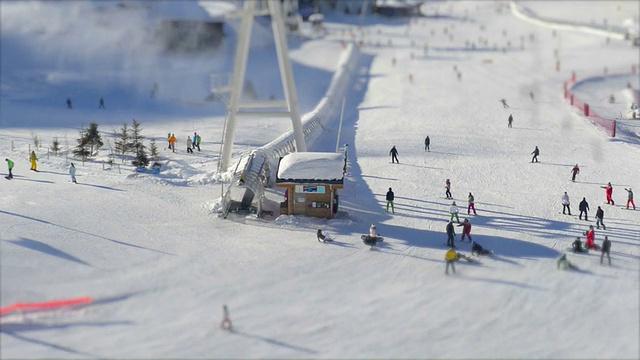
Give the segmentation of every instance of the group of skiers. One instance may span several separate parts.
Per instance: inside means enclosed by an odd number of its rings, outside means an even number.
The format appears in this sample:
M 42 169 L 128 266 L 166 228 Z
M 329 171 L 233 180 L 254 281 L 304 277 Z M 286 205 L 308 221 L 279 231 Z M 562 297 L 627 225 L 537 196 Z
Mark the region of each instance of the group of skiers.
M 193 153 L 193 150 L 197 148 L 198 151 L 201 151 L 200 145 L 202 140 L 200 135 L 195 131 L 193 137 L 187 135 L 186 145 L 187 149 L 187 153 Z M 176 144 L 177 140 L 175 134 L 169 133 L 167 134 L 168 148 L 175 153 L 176 151 Z
M 5 162 L 7 163 L 8 169 L 8 175 L 4 177 L 9 180 L 13 178 L 13 170 L 15 163 L 11 160 L 5 157 Z M 31 170 L 37 172 L 37 161 L 38 159 L 34 151 L 32 151 L 29 158 L 31 165 Z M 69 169 L 69 173 L 71 177 L 72 182 L 77 184 L 75 175 L 76 173 L 76 169 L 73 163 L 71 163 Z

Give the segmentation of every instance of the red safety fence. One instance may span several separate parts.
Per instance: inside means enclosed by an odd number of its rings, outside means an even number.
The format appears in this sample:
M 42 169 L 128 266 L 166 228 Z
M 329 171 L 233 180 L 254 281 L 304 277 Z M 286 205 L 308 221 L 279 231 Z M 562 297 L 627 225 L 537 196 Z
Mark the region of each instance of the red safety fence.
M 588 104 L 579 99 L 571 90 L 576 82 L 576 77 L 574 72 L 571 79 L 564 83 L 564 97 L 571 105 L 581 110 L 584 116 L 593 124 L 612 137 L 616 137 L 616 120 L 605 119 L 593 111 Z
M 61 307 L 88 304 L 92 302 L 92 297 L 80 297 L 82 298 L 77 298 L 61 300 L 57 300 L 45 302 L 33 303 L 17 303 L 6 307 L 0 308 L 0 316 L 16 311 L 21 310 L 49 310 L 56 309 Z

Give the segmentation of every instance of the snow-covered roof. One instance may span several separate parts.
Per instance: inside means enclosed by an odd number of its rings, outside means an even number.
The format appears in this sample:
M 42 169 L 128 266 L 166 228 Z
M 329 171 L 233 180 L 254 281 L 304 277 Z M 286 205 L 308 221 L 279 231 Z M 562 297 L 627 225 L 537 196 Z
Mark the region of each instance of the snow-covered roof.
M 279 165 L 277 176 L 279 182 L 288 182 L 286 181 L 299 182 L 302 180 L 335 181 L 342 181 L 344 175 L 343 171 L 344 163 L 344 155 L 340 153 L 310 152 L 297 152 L 286 155 L 282 158 Z

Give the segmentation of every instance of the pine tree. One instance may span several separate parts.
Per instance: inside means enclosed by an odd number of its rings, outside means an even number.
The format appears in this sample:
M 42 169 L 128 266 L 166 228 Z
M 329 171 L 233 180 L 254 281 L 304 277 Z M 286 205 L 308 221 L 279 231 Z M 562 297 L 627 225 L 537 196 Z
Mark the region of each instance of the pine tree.
M 60 150 L 60 142 L 57 136 L 56 136 L 53 138 L 52 145 L 50 148 L 54 155 L 58 155 L 58 153 Z
M 152 139 L 150 142 L 149 150 L 151 159 L 156 160 L 159 154 L 159 151 L 156 144 L 155 139 Z
M 135 149 L 136 159 L 133 164 L 137 166 L 147 166 L 149 162 L 146 152 L 146 147 L 143 142 L 144 136 L 141 135 L 142 129 L 139 123 L 134 119 L 133 120 L 131 131 L 131 138 L 133 149 Z
M 90 149 L 90 153 L 93 157 L 97 151 L 103 144 L 102 138 L 98 130 L 98 123 L 92 122 L 89 127 L 85 132 L 86 142 Z
M 127 123 L 125 122 L 120 130 L 118 137 L 115 141 L 115 147 L 116 153 L 123 155 L 123 163 L 124 161 L 124 155 L 131 150 L 131 143 L 130 130 Z
M 81 158 L 83 162 L 90 156 L 89 145 L 87 141 L 88 137 L 86 135 L 86 131 L 87 130 L 83 129 L 79 131 L 80 137 L 77 139 L 78 145 L 73 151 L 74 155 Z

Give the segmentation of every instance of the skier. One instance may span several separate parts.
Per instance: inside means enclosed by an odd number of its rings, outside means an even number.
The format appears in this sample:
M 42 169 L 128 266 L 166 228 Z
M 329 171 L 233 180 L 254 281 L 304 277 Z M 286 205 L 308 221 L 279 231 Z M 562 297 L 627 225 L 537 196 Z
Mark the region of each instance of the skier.
M 580 170 L 579 169 L 578 164 L 576 164 L 571 171 L 572 173 L 572 181 L 575 182 L 576 177 Z
M 463 227 L 462 236 L 460 241 L 464 243 L 465 235 L 468 237 L 470 243 L 471 241 L 472 243 L 472 238 L 470 234 L 471 228 L 472 226 L 470 222 L 467 218 L 465 218 L 462 223 L 457 225 L 457 226 L 461 226 Z
M 531 154 L 533 155 L 533 157 L 531 161 L 533 164 L 534 160 L 537 164 L 538 160 L 537 158 L 539 154 L 539 150 L 537 146 L 536 146 L 534 150 Z
M 392 213 L 395 213 L 394 206 L 394 193 L 392 190 L 392 188 L 389 188 L 388 192 L 386 194 L 386 202 L 387 200 L 386 207 L 386 211 L 388 214 L 389 206 L 391 206 Z
M 76 178 L 75 175 L 76 173 L 76 169 L 73 163 L 70 164 L 69 172 L 71 179 L 73 183 L 77 184 Z
M 456 260 L 457 261 L 458 257 L 456 252 L 452 246 L 445 254 L 445 258 L 446 264 L 445 274 L 448 275 L 449 273 L 449 267 L 451 266 L 453 272 L 455 275 L 455 268 L 454 264 Z
M 479 244 L 475 242 L 472 242 L 472 247 L 471 252 L 473 256 L 474 252 L 475 254 L 480 255 L 489 255 L 493 253 L 489 250 L 485 249 Z
M 513 117 L 510 113 L 508 120 L 508 128 L 512 128 Z
M 567 260 L 566 254 L 564 254 L 558 259 L 557 264 L 557 269 L 567 270 L 572 269 L 577 269 L 577 267 Z
M 534 94 L 532 90 L 531 92 L 530 90 L 529 95 L 532 101 L 534 101 Z
M 585 245 L 587 249 L 597 249 L 597 247 L 595 243 L 595 231 L 592 225 L 591 226 L 590 224 L 589 229 L 586 233 L 586 240 L 587 238 Z
M 601 186 L 601 188 L 605 189 L 606 192 L 607 204 L 614 205 L 614 202 L 612 198 L 613 190 L 613 188 L 610 182 L 605 186 Z
M 477 215 L 475 208 L 475 199 L 471 192 L 470 192 L 468 196 L 468 207 L 467 212 L 469 216 L 471 210 L 473 210 L 475 216 L 476 215 Z
M 445 191 L 446 199 L 452 199 L 452 196 L 450 190 L 451 187 L 451 183 L 449 179 L 446 179 L 445 183 L 446 193 Z
M 31 166 L 30 170 L 35 171 L 37 171 L 37 161 L 38 159 L 36 155 L 35 151 L 32 151 L 30 155 L 30 160 Z
M 167 135 L 168 147 L 171 151 L 171 143 L 170 141 L 171 137 L 171 133 L 168 133 Z
M 454 248 L 455 247 L 454 243 L 455 235 L 455 230 L 453 225 L 453 221 L 449 221 L 446 227 L 447 239 L 447 246 Z
M 102 96 L 99 100 L 99 108 L 104 109 L 105 109 L 104 100 L 104 99 Z
M 605 253 L 606 253 L 608 260 L 608 264 L 611 265 L 610 253 L 611 243 L 611 242 L 606 235 L 602 244 L 601 253 L 600 263 L 602 264 Z
M 175 145 L 177 140 L 176 139 L 175 134 L 172 134 L 170 138 L 169 137 L 170 148 L 174 153 L 176 152 L 176 148 Z
M 579 215 L 579 219 L 582 220 L 582 216 L 583 212 L 585 216 L 585 221 L 588 221 L 588 215 L 587 213 L 589 209 L 588 201 L 587 203 L 586 198 L 583 197 L 583 199 L 579 204 L 579 209 L 580 213 Z
M 201 141 L 201 137 L 198 133 L 196 140 L 196 146 L 199 152 L 201 151 L 200 146 Z
M 223 319 L 220 326 L 223 330 L 232 331 L 232 324 L 230 318 L 228 309 L 226 305 L 223 305 Z
M 457 223 L 460 223 L 458 213 L 459 212 L 458 205 L 457 207 L 455 200 L 450 207 L 450 221 L 452 221 L 455 216 Z
M 390 151 L 390 153 L 389 153 L 392 158 L 392 163 L 396 163 L 395 162 L 399 163 L 399 161 L 397 157 L 398 152 L 395 146 L 395 144 Z
M 605 231 L 606 229 L 606 227 L 604 223 L 603 222 L 604 212 L 599 205 L 595 215 L 596 219 L 596 225 L 599 230 L 601 224 L 603 228 Z
M 570 206 L 570 200 L 568 195 L 567 192 L 564 192 L 564 194 L 562 197 L 563 212 L 561 213 L 565 214 L 565 210 L 568 211 L 568 215 L 571 215 Z
M 500 102 L 503 104 L 503 108 L 509 108 L 509 106 L 507 104 L 505 99 L 501 99 Z
M 7 158 L 4 160 L 7 162 L 8 170 L 9 174 L 5 177 L 8 179 L 12 179 L 13 177 L 12 170 L 14 166 L 14 162 Z
M 630 209 L 629 208 L 630 203 L 635 211 L 636 208 L 633 197 L 633 193 L 632 188 L 627 189 L 626 187 L 625 189 L 628 193 L 628 199 L 626 205 L 626 209 Z
M 430 151 L 430 139 L 428 135 L 425 139 L 425 151 Z
M 194 134 L 192 142 L 192 149 L 195 149 L 197 142 L 197 140 L 198 136 L 196 132 L 194 132 Z
M 583 248 L 582 247 L 582 242 L 580 239 L 580 237 L 576 237 L 576 239 L 572 244 L 572 248 L 574 253 L 580 253 L 584 252 Z
M 68 109 L 72 109 L 72 101 L 69 97 L 66 102 Z
M 187 136 L 187 152 L 189 153 L 193 153 L 192 146 L 192 141 L 190 136 Z

